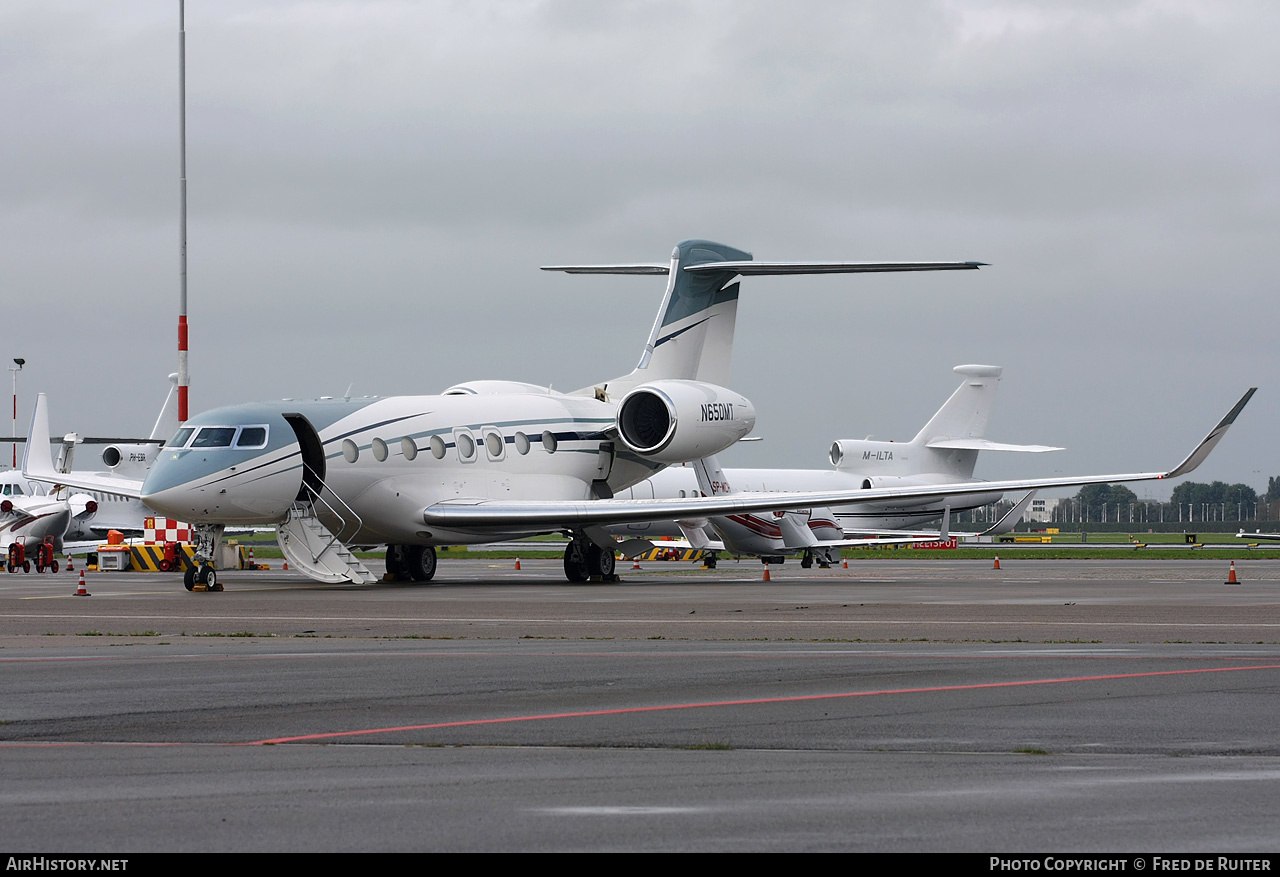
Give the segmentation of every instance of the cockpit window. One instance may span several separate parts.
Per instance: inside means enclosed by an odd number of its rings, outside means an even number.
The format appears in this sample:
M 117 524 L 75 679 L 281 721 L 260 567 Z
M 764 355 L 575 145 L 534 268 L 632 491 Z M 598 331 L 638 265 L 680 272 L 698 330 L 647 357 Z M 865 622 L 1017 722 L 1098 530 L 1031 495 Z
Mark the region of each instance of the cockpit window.
M 205 448 L 230 447 L 236 430 L 234 427 L 207 427 L 201 429 L 192 444 L 192 448 Z
M 239 435 L 236 440 L 235 445 L 238 448 L 258 448 L 266 446 L 267 432 L 266 426 L 247 426 L 241 428 Z
M 195 431 L 193 428 L 180 428 L 166 445 L 169 447 L 180 448 L 185 446 L 187 442 Z

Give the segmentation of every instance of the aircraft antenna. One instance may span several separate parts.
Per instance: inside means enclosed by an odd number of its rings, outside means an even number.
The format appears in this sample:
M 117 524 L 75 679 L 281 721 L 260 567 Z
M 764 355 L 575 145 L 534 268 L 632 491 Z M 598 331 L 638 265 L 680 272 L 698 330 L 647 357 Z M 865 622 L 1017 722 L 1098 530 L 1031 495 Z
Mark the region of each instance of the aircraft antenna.
M 189 382 L 188 359 L 187 287 L 187 197 L 185 99 L 185 25 L 184 0 L 179 0 L 179 117 L 180 153 L 180 225 L 179 258 L 180 292 L 178 326 L 178 424 L 186 423 L 188 417 L 188 392 Z

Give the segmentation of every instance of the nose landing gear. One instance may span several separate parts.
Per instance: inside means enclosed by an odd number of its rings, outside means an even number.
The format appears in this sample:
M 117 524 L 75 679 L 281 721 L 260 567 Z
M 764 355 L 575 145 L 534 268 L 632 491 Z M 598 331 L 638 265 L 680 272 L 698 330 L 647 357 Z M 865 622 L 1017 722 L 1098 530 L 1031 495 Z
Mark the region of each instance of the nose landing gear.
M 224 591 L 223 586 L 217 581 L 217 571 L 207 563 L 202 563 L 198 567 L 188 566 L 184 572 L 184 586 L 189 591 L 199 590 L 204 591 Z

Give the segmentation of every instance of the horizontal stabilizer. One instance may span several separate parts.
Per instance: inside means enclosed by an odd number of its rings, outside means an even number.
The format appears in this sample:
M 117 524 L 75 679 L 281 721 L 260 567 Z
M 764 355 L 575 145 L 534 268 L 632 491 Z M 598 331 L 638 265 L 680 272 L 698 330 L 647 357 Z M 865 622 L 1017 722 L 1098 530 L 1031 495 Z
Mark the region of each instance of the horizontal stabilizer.
M 664 264 L 629 264 L 607 265 L 563 265 L 541 266 L 541 270 L 548 271 L 556 271 L 573 274 L 618 275 L 668 275 L 670 266 Z
M 1062 450 L 1065 448 L 1052 446 L 1012 444 L 994 442 L 989 440 L 973 438 L 956 438 L 954 439 L 941 439 L 927 442 L 924 446 L 929 448 L 986 451 L 1004 451 L 1037 453 Z
M 684 270 L 695 273 L 719 271 L 731 271 L 743 276 L 833 274 L 842 273 L 873 273 L 951 270 L 975 270 L 988 264 L 974 261 L 954 262 L 796 262 L 724 261 L 720 262 L 710 262 L 686 266 Z
M 833 274 L 840 273 L 874 273 L 955 270 L 975 270 L 988 264 L 974 261 L 954 262 L 771 262 L 749 261 L 716 261 L 684 266 L 683 270 L 696 274 L 719 272 L 729 272 L 742 276 Z M 647 263 L 642 264 L 586 265 L 562 265 L 542 266 L 540 270 L 579 274 L 614 275 L 667 275 L 671 268 L 666 264 Z

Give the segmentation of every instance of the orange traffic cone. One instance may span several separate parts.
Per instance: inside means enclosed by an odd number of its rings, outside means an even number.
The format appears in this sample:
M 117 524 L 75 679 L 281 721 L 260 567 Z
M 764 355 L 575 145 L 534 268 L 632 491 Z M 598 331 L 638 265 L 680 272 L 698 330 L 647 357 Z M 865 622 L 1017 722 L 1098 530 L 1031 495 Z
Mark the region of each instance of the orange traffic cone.
M 995 555 L 994 559 L 994 563 L 993 570 L 1001 570 L 1000 561 L 998 555 Z
M 1224 584 L 1239 584 L 1235 567 L 1234 562 L 1231 560 L 1228 579 Z
M 289 568 L 287 561 L 283 563 L 282 569 L 287 571 Z
M 249 549 L 249 558 L 248 556 L 249 569 L 253 570 L 257 570 L 257 567 L 254 555 L 254 548 L 251 546 Z
M 770 582 L 771 578 L 770 571 L 767 564 L 764 569 L 762 581 L 766 582 Z
M 73 558 L 70 554 L 67 557 L 67 561 L 66 572 L 74 572 L 73 563 Z
M 847 558 L 845 558 L 842 563 L 842 568 L 844 569 L 848 569 L 848 563 Z
M 641 570 L 641 566 L 640 563 L 638 555 L 634 558 L 633 563 L 632 570 Z
M 514 570 L 518 571 L 521 570 L 521 566 L 519 557 L 515 558 Z
M 84 572 L 82 569 L 79 574 L 79 581 L 77 590 L 72 594 L 75 596 L 91 596 L 86 588 L 85 581 Z

